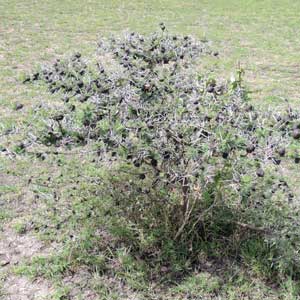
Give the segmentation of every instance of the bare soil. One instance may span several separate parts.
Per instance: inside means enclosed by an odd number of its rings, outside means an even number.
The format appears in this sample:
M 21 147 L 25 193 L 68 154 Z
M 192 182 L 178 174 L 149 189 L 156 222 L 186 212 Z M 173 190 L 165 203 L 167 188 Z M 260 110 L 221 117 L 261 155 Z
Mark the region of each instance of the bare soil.
M 47 248 L 31 234 L 29 233 L 23 235 L 17 234 L 9 225 L 5 225 L 1 233 L 0 246 L 0 272 L 3 283 L 2 282 L 0 297 L 1 300 L 46 300 L 50 298 L 54 291 L 49 282 L 44 279 L 40 278 L 33 281 L 25 277 L 12 274 L 12 268 L 22 262 L 22 261 L 30 259 L 36 255 L 46 255 L 50 253 L 48 248 Z

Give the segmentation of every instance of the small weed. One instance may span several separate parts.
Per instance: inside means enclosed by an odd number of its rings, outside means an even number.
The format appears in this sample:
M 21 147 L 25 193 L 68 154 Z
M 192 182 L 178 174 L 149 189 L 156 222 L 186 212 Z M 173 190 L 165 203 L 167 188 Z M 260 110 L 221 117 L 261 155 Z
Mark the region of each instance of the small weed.
M 196 297 L 200 295 L 212 295 L 216 294 L 220 291 L 222 287 L 222 283 L 220 282 L 220 278 L 214 276 L 208 273 L 203 272 L 198 274 L 193 274 L 191 275 L 182 282 L 176 287 L 172 289 L 173 292 L 182 294 L 183 295 L 187 297 L 192 297 L 190 298 Z
M 24 234 L 26 231 L 26 223 L 25 223 L 21 221 L 18 222 L 13 224 L 13 229 L 19 234 Z

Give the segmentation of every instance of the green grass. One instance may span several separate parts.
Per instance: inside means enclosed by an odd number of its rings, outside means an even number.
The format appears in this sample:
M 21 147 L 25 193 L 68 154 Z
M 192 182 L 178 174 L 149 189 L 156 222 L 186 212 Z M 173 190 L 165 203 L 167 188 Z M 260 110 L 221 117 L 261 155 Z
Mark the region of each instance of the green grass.
M 57 103 L 57 96 L 48 94 L 43 86 L 26 86 L 21 83 L 22 76 L 44 62 L 79 51 L 87 55 L 94 53 L 98 37 L 119 33 L 124 30 L 133 30 L 145 33 L 156 30 L 159 22 L 164 21 L 170 31 L 193 35 L 199 38 L 206 37 L 220 53 L 219 60 L 205 60 L 205 68 L 212 69 L 217 76 L 229 78 L 239 63 L 245 70 L 245 81 L 251 92 L 251 97 L 257 105 L 281 106 L 285 97 L 295 105 L 299 104 L 300 28 L 299 10 L 300 2 L 289 0 L 250 0 L 246 1 L 230 0 L 201 1 L 197 0 L 185 1 L 172 0 L 158 1 L 115 1 L 94 0 L 84 2 L 76 0 L 28 1 L 0 0 L 0 148 L 10 148 L 23 138 L 24 120 L 28 125 L 37 122 L 31 109 L 40 102 Z M 81 264 L 98 267 L 91 269 L 98 281 L 90 283 L 103 299 L 119 299 L 121 291 L 104 282 L 103 273 L 104 268 L 112 269 L 110 253 L 90 254 L 91 249 L 99 247 L 99 239 L 91 240 L 88 228 L 94 228 L 106 220 L 103 216 L 89 218 L 89 213 L 95 209 L 97 202 L 85 189 L 97 175 L 97 171 L 89 162 L 90 156 L 79 157 L 86 166 L 76 169 L 77 156 L 47 154 L 45 161 L 32 156 L 24 159 L 0 156 L 0 199 L 7 202 L 0 214 L 0 225 L 15 216 L 9 205 L 14 201 L 13 207 L 28 205 L 16 215 L 25 215 L 33 224 L 34 229 L 43 240 L 65 243 L 65 249 L 51 258 L 35 258 L 33 263 L 19 267 L 18 274 L 43 275 L 57 282 L 67 268 L 75 269 Z M 288 280 L 277 289 L 268 286 L 259 274 L 264 266 L 252 260 L 253 253 L 245 247 L 253 273 L 238 269 L 240 274 L 225 270 L 219 274 L 211 274 L 206 271 L 191 274 L 181 281 L 174 283 L 173 278 L 160 284 L 162 299 L 196 299 L 201 294 L 207 295 L 207 299 L 297 299 L 298 290 L 294 282 Z M 155 292 L 151 282 L 146 282 L 147 272 L 141 262 L 127 254 L 124 248 L 115 258 L 119 264 L 113 273 L 114 279 L 125 282 L 129 290 L 148 296 Z M 67 292 L 58 284 L 56 299 L 62 299 Z M 25 223 L 15 223 L 15 230 L 22 234 L 26 227 Z M 299 167 L 293 167 L 292 176 L 299 179 Z M 21 111 L 15 110 L 15 103 L 25 104 Z M 89 199 L 88 206 L 81 203 L 82 197 Z M 71 232 L 77 239 L 76 244 L 72 244 Z M 33 203 L 35 208 L 27 210 Z M 63 167 L 61 172 L 58 165 Z

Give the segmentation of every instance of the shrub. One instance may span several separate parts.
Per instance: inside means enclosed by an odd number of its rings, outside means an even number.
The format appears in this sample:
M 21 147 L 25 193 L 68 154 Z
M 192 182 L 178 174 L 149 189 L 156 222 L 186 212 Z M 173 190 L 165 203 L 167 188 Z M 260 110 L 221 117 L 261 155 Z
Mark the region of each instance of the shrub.
M 47 145 L 72 146 L 92 143 L 102 165 L 108 169 L 99 188 L 105 197 L 110 196 L 114 204 L 114 209 L 118 216 L 113 225 L 116 232 L 144 257 L 158 257 L 170 261 L 183 257 L 193 261 L 206 242 L 221 242 L 223 246 L 238 238 L 255 236 L 276 253 L 282 253 L 283 248 L 288 247 L 288 265 L 296 266 L 294 254 L 299 244 L 298 223 L 289 210 L 289 204 L 295 197 L 287 182 L 278 173 L 277 166 L 291 159 L 299 163 L 300 114 L 287 105 L 286 111 L 280 113 L 273 110 L 261 111 L 252 105 L 242 84 L 242 70 L 238 70 L 236 79 L 226 83 L 220 83 L 206 75 L 200 75 L 194 63 L 203 55 L 218 55 L 209 49 L 207 42 L 199 42 L 191 38 L 170 35 L 162 23 L 161 31 L 148 36 L 131 33 L 120 39 L 114 38 L 100 42 L 96 63 L 83 59 L 78 52 L 69 59 L 59 60 L 29 77 L 26 81 L 43 80 L 52 93 L 60 91 L 64 102 L 63 109 L 54 111 L 42 131 L 37 134 L 37 141 Z M 275 258 L 270 264 L 275 270 L 277 262 Z M 250 248 L 245 244 L 244 253 Z

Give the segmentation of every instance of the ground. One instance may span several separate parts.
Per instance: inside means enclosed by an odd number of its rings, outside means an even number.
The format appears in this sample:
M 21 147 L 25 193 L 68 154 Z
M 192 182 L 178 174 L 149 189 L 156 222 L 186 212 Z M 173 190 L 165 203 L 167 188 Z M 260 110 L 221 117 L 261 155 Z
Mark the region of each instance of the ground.
M 45 62 L 71 53 L 75 50 L 90 56 L 95 50 L 98 37 L 117 34 L 124 30 L 147 32 L 155 30 L 159 22 L 164 21 L 170 31 L 189 34 L 212 41 L 212 46 L 219 51 L 219 59 L 205 62 L 207 69 L 213 69 L 216 76 L 228 78 L 239 64 L 245 69 L 245 82 L 251 92 L 252 101 L 257 105 L 283 106 L 284 99 L 289 99 L 293 105 L 299 105 L 300 23 L 299 14 L 300 2 L 291 0 L 277 1 L 272 0 L 184 1 L 171 0 L 161 1 L 80 1 L 76 0 L 30 1 L 0 0 L 0 194 L 0 226 L 1 230 L 0 253 L 0 300 L 21 299 L 147 299 L 175 299 L 298 299 L 291 284 L 287 282 L 281 289 L 269 285 L 258 277 L 243 273 L 239 277 L 233 272 L 225 286 L 217 266 L 206 266 L 174 287 L 167 289 L 161 288 L 159 293 L 153 294 L 153 287 L 141 288 L 137 283 L 144 284 L 142 280 L 127 273 L 125 283 L 91 268 L 73 267 L 73 271 L 61 278 L 54 277 L 55 270 L 28 271 L 23 265 L 32 260 L 41 265 L 43 260 L 35 257 L 46 257 L 66 247 L 64 240 L 66 232 L 64 222 L 70 215 L 69 195 L 71 189 L 76 190 L 76 177 L 85 172 L 80 168 L 72 174 L 67 170 L 78 160 L 78 156 L 48 154 L 44 161 L 35 157 L 28 159 L 17 158 L 9 150 L 12 143 L 23 140 L 22 129 L 24 119 L 29 125 L 35 121 L 31 109 L 41 101 L 52 103 L 57 100 L 56 96 L 50 96 L 42 86 L 24 86 L 21 82 L 22 75 Z M 299 177 L 299 170 L 295 167 L 290 172 L 295 181 Z M 64 174 L 60 174 L 56 167 L 58 163 L 64 166 Z M 82 164 L 88 164 L 89 156 L 80 157 Z M 64 268 L 65 260 L 56 263 L 56 268 Z M 23 104 L 23 109 L 15 110 L 17 103 Z M 73 192 L 79 199 L 80 193 Z M 53 208 L 59 210 L 57 215 Z

